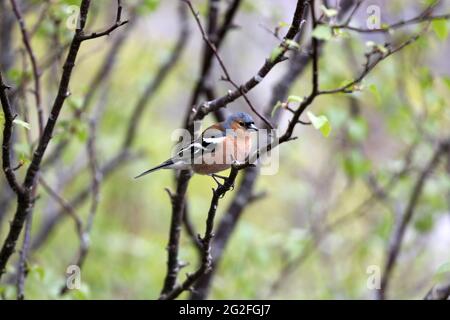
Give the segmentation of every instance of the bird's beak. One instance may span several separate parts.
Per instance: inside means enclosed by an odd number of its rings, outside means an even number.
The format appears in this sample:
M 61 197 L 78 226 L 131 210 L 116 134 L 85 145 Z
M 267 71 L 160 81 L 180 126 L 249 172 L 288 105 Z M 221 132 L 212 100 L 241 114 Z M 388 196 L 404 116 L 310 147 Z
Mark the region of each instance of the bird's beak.
M 251 131 L 258 131 L 258 128 L 254 125 L 256 124 L 252 123 L 248 125 L 247 129 Z

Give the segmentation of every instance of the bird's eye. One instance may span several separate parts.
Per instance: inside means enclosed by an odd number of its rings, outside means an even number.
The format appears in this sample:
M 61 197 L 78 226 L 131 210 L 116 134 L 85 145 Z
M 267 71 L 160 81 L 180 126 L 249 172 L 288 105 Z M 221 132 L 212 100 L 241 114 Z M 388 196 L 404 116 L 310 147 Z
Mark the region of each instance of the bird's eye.
M 242 122 L 239 122 L 240 127 L 241 126 L 244 126 L 245 124 L 245 123 L 241 121 Z

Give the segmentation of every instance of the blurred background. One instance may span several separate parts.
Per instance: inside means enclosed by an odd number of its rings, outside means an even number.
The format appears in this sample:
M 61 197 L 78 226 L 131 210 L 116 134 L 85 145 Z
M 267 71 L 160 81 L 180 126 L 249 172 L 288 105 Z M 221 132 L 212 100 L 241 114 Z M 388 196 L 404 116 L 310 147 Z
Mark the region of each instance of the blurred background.
M 325 137 L 311 126 L 298 126 L 294 135 L 299 138 L 280 146 L 280 163 L 277 175 L 260 175 L 254 184 L 252 201 L 244 209 L 230 237 L 211 282 L 210 299 L 374 299 L 377 291 L 371 286 L 373 273 L 383 270 L 392 238 L 410 203 L 419 178 L 427 168 L 439 143 L 450 138 L 450 64 L 449 22 L 443 20 L 427 26 L 427 31 L 418 41 L 382 61 L 365 79 L 355 93 L 320 96 L 308 110 L 327 117 L 332 127 L 330 135 Z M 168 158 L 175 142 L 173 130 L 183 127 L 184 115 L 200 73 L 203 43 L 193 17 L 188 13 L 183 24 L 178 1 L 123 1 L 123 16 L 131 21 L 107 37 L 85 42 L 81 48 L 70 84 L 71 95 L 64 106 L 41 173 L 46 186 L 60 195 L 56 198 L 48 188 L 39 187 L 33 219 L 25 295 L 31 299 L 156 299 L 159 295 L 165 275 L 171 208 L 165 188 L 174 188 L 174 174 L 170 171 L 161 171 L 135 181 L 134 176 Z M 450 153 L 446 152 L 427 176 L 407 229 L 389 285 L 389 298 L 408 299 L 422 298 L 433 285 L 449 279 L 450 266 Z M 294 0 L 243 0 L 219 52 L 236 82 L 242 83 L 254 75 L 280 41 L 271 32 L 278 27 L 282 36 L 286 31 L 296 5 Z M 80 1 L 19 1 L 28 27 L 33 30 L 32 40 L 41 72 L 43 109 L 47 115 L 55 96 L 66 44 L 74 34 L 65 24 Z M 9 1 L 0 0 L 1 69 L 11 87 L 21 87 L 13 101 L 20 118 L 30 124 L 30 129 L 16 125 L 14 143 L 15 156 L 26 165 L 16 171 L 23 178 L 37 132 L 30 67 Z M 422 23 L 410 25 L 389 33 L 361 33 L 348 30 L 333 36 L 322 45 L 320 57 L 320 86 L 324 89 L 335 88 L 358 75 L 371 43 L 400 43 L 426 26 Z M 103 173 L 99 191 L 99 201 L 89 238 L 90 248 L 81 272 L 81 288 L 60 296 L 59 291 L 66 281 L 66 269 L 76 256 L 80 241 L 74 221 L 63 204 L 70 203 L 83 222 L 87 221 L 91 208 L 90 176 L 87 147 L 92 119 L 97 119 L 96 146 L 97 162 Z M 349 25 L 366 28 L 368 5 L 380 7 L 381 22 L 388 24 L 418 16 L 431 1 L 367 1 L 362 2 Z M 193 176 L 188 190 L 189 216 L 195 229 L 202 234 L 215 182 L 208 176 Z M 270 107 L 273 89 L 286 73 L 291 64 L 284 62 L 277 65 L 261 83 L 247 95 L 259 111 Z M 88 21 L 88 30 L 99 30 L 114 21 L 116 1 L 93 1 Z M 5 237 L 17 203 L 2 173 L 0 180 L 0 238 Z M 183 230 L 179 257 L 189 265 L 180 271 L 180 278 L 197 267 L 198 255 L 188 234 Z M 2 298 L 15 298 L 16 253 L 0 286 Z M 306 96 L 311 88 L 309 64 L 289 89 L 289 95 Z M 214 88 L 213 96 L 222 96 L 232 87 L 219 79 L 222 72 L 215 62 L 208 79 Z M 220 222 L 237 193 L 238 187 L 220 201 L 216 223 Z M 208 0 L 192 0 L 204 23 L 208 12 Z M 242 98 L 225 108 L 225 113 L 250 110 Z M 291 116 L 287 110 L 278 110 L 280 130 L 285 129 Z M 450 13 L 450 2 L 441 0 L 432 14 Z M 179 36 L 187 41 L 175 59 L 173 55 Z M 302 51 L 311 37 L 308 24 L 300 47 Z M 222 0 L 219 12 L 224 12 L 231 1 Z M 329 0 L 326 7 L 336 8 L 340 1 Z M 165 65 L 171 65 L 161 80 L 161 67 Z M 205 126 L 217 120 L 209 115 L 204 121 Z M 143 112 L 134 113 L 140 103 Z

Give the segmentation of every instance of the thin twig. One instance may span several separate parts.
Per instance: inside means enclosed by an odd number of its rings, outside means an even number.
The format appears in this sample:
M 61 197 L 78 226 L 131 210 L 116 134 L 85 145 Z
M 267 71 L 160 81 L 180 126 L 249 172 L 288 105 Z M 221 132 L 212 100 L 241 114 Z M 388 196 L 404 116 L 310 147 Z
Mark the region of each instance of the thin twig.
M 35 187 L 37 178 L 39 174 L 41 163 L 49 143 L 52 138 L 54 129 L 62 108 L 69 93 L 69 85 L 75 63 L 79 50 L 84 39 L 84 32 L 90 5 L 90 0 L 83 0 L 80 6 L 79 23 L 73 37 L 67 57 L 63 67 L 63 71 L 60 82 L 57 94 L 52 107 L 44 130 L 39 140 L 37 148 L 34 152 L 23 183 L 24 192 L 19 194 L 17 198 L 17 208 L 7 236 L 0 251 L 0 277 L 4 274 L 6 266 L 16 246 L 17 241 L 23 228 L 24 223 L 27 217 L 33 210 L 34 199 L 32 195 L 32 191 Z M 2 92 L 4 92 L 2 80 Z
M 27 259 L 31 238 L 31 232 L 33 217 L 32 213 L 27 217 L 26 221 L 24 234 L 22 247 L 20 251 L 17 275 L 17 284 L 16 282 L 17 290 L 17 300 L 25 300 L 25 279 L 28 273 Z
M 0 99 L 5 120 L 4 121 L 3 135 L 2 150 L 2 165 L 4 173 L 10 187 L 17 195 L 25 193 L 22 187 L 18 182 L 13 169 L 11 162 L 12 154 L 11 156 L 12 148 L 11 146 L 12 140 L 13 122 L 17 115 L 14 112 L 10 103 L 7 91 L 10 87 L 4 83 L 3 76 L 0 70 Z M 1 269 L 0 272 L 1 275 Z
M 179 266 L 177 257 L 178 253 L 179 239 L 179 232 L 182 221 L 185 196 L 190 177 L 188 172 L 182 171 L 177 183 L 177 200 L 172 207 L 172 218 L 170 231 L 168 251 L 169 250 L 168 268 L 161 296 L 166 296 L 175 288 L 176 280 L 176 276 L 179 270 Z M 191 132 L 193 127 L 193 121 L 202 119 L 207 114 L 218 110 L 239 97 L 255 86 L 269 73 L 273 66 L 284 59 L 283 54 L 289 49 L 283 42 L 280 55 L 274 59 L 269 59 L 261 69 L 257 76 L 253 77 L 246 85 L 239 89 L 241 90 L 236 89 L 227 95 L 213 101 L 218 101 L 218 104 L 210 105 L 210 102 L 204 104 L 197 110 L 193 110 L 186 126 Z M 309 1 L 302 1 L 298 0 L 292 24 L 287 33 L 286 39 L 292 39 L 299 32 L 304 13 Z M 195 12 L 190 5 L 191 11 Z M 193 278 L 188 276 L 188 280 Z M 198 270 L 199 273 L 204 271 Z M 189 281 L 184 283 L 189 284 Z
M 315 58 L 316 63 L 313 63 L 313 89 L 310 95 L 304 99 L 304 100 L 299 106 L 290 122 L 288 127 L 285 133 L 278 140 L 276 139 L 272 142 L 260 149 L 251 156 L 246 163 L 239 167 L 239 169 L 247 168 L 250 163 L 254 163 L 254 160 L 258 158 L 262 154 L 269 151 L 280 144 L 285 142 L 290 141 L 296 137 L 292 137 L 293 130 L 298 123 L 301 115 L 308 106 L 312 104 L 318 94 L 319 95 L 324 93 L 319 89 L 318 78 L 317 73 L 316 76 L 314 70 L 318 70 L 318 60 L 319 59 Z M 402 49 L 416 40 L 418 35 L 414 36 L 404 43 L 392 50 L 389 50 L 390 53 L 388 55 L 392 54 Z M 218 105 L 220 109 L 222 103 L 226 106 L 226 102 L 221 102 L 216 101 L 217 104 L 213 105 L 213 108 Z M 317 56 L 317 50 L 312 56 Z M 361 79 L 365 77 L 368 73 L 367 71 Z M 208 277 L 204 277 L 201 280 L 210 278 Z M 209 106 L 205 107 L 209 110 Z M 208 279 L 204 282 L 208 283 Z M 384 56 L 383 59 L 384 59 L 388 56 Z M 370 71 L 374 68 L 370 68 L 369 72 Z M 225 99 L 221 100 L 224 101 Z
M 46 181 L 43 177 L 39 176 L 39 183 L 43 188 L 61 207 L 66 214 L 71 217 L 74 221 L 78 236 L 81 237 L 83 233 L 83 223 L 81 217 L 77 213 L 72 205 L 61 196 L 59 195 L 57 191 L 52 188 Z
M 115 23 L 108 28 L 103 31 L 99 32 L 94 32 L 86 35 L 82 35 L 81 38 L 82 41 L 94 39 L 105 36 L 109 36 L 114 30 L 128 23 L 128 20 L 121 20 L 122 12 L 122 7 L 121 0 L 117 0 L 117 7 L 116 18 Z
M 217 9 L 216 10 L 217 5 L 215 0 L 210 0 L 209 4 L 208 25 L 208 34 L 211 41 L 214 45 L 217 51 L 218 51 L 223 43 L 226 36 L 232 28 L 233 20 L 242 2 L 241 0 L 233 0 L 228 7 L 225 13 L 221 27 L 217 26 L 217 21 L 213 21 L 218 18 L 216 13 Z M 198 102 L 201 95 L 204 94 L 208 100 L 213 100 L 217 95 L 212 94 L 213 88 L 209 88 L 206 83 L 211 70 L 214 56 L 213 52 L 207 43 L 204 42 L 203 54 L 201 64 L 201 71 L 189 101 L 185 117 L 184 124 L 185 128 L 188 128 L 192 109 Z M 215 115 L 219 115 L 218 122 L 223 121 L 219 118 L 225 118 L 218 113 L 220 112 L 215 112 Z
M 224 77 L 222 77 L 222 80 L 226 81 L 233 85 L 234 88 L 239 91 L 241 95 L 242 95 L 252 111 L 270 128 L 273 129 L 273 126 L 268 119 L 257 111 L 246 94 L 245 90 L 237 85 L 232 79 L 230 73 L 227 69 L 215 46 L 211 41 L 205 31 L 203 27 L 199 18 L 199 14 L 194 9 L 190 0 L 182 0 L 186 2 L 195 18 L 197 24 L 202 35 L 203 40 L 205 41 L 213 53 L 217 60 L 224 74 Z
M 116 37 L 114 39 L 106 55 L 102 64 L 87 86 L 88 90 L 84 96 L 83 101 L 80 107 L 75 109 L 73 113 L 74 119 L 81 119 L 83 115 L 87 112 L 95 95 L 99 88 L 111 74 L 113 72 L 116 60 L 119 53 L 126 40 L 129 33 L 135 24 L 138 11 L 137 6 L 133 6 L 129 11 L 130 22 L 124 30 Z M 64 150 L 69 146 L 70 138 L 67 138 L 58 143 L 53 150 L 49 153 L 42 165 L 47 167 L 59 159 Z
M 424 187 L 426 183 L 433 171 L 438 165 L 442 156 L 450 150 L 450 140 L 446 140 L 441 142 L 437 147 L 428 163 L 424 168 L 417 179 L 410 196 L 408 203 L 400 221 L 397 224 L 389 245 L 386 262 L 383 269 L 380 289 L 377 292 L 377 299 L 386 299 L 386 294 L 391 277 L 393 271 L 398 257 L 400 253 L 405 232 L 415 212 L 415 210 Z
M 93 115 L 89 121 L 89 137 L 86 145 L 89 162 L 89 167 L 91 178 L 90 192 L 91 196 L 91 202 L 86 223 L 85 223 L 81 233 L 79 233 L 79 239 L 80 241 L 77 256 L 73 264 L 82 269 L 90 248 L 90 234 L 93 224 L 94 218 L 97 212 L 100 198 L 100 186 L 102 178 L 102 175 L 98 167 L 97 161 L 96 140 L 97 123 L 102 113 L 107 101 L 106 97 L 103 97 L 101 106 L 97 108 Z M 67 293 L 68 288 L 65 284 L 60 290 L 61 295 Z M 105 96 L 108 91 L 109 90 L 105 90 Z
M 345 29 L 362 33 L 388 33 L 393 30 L 401 28 L 410 25 L 428 22 L 435 20 L 446 20 L 450 19 L 450 13 L 448 14 L 439 15 L 431 16 L 430 14 L 439 2 L 441 0 L 437 0 L 423 10 L 419 15 L 407 20 L 402 20 L 392 24 L 383 26 L 384 27 L 370 29 L 351 26 L 349 24 L 350 21 L 346 21 L 344 24 L 331 26 L 334 29 Z
M 148 82 L 143 93 L 139 98 L 134 108 L 126 130 L 126 134 L 122 144 L 123 148 L 128 148 L 134 142 L 139 123 L 141 122 L 143 112 L 144 112 L 147 105 L 151 99 L 162 85 L 179 60 L 186 46 L 190 33 L 189 26 L 187 22 L 187 14 L 184 7 L 181 3 L 178 10 L 179 31 L 177 39 L 169 57 L 159 68 L 154 78 Z
M 379 63 L 395 53 L 401 50 L 405 47 L 410 45 L 417 41 L 423 34 L 426 30 L 426 27 L 422 32 L 415 35 L 411 37 L 400 45 L 393 49 L 385 46 L 386 53 L 380 52 L 377 48 L 373 48 L 373 50 L 366 54 L 366 63 L 364 64 L 364 68 L 361 72 L 358 77 L 353 80 L 345 85 L 336 89 L 324 90 L 318 92 L 318 95 L 330 94 L 341 93 L 350 93 L 355 92 L 353 88 L 363 80 Z M 370 59 L 375 56 L 375 59 Z
M 355 4 L 351 12 L 345 21 L 342 25 L 347 26 L 348 26 L 354 16 L 363 2 L 365 0 L 358 0 Z
M 200 105 L 195 111 L 195 112 L 191 118 L 191 122 L 203 119 L 208 114 L 224 107 L 252 89 L 258 85 L 273 68 L 278 63 L 285 60 L 284 54 L 288 51 L 289 47 L 286 43 L 286 40 L 292 40 L 300 30 L 301 24 L 306 8 L 309 4 L 308 0 L 300 1 L 297 2 L 297 3 L 292 22 L 289 29 L 284 38 L 283 42 L 279 44 L 280 51 L 276 57 L 271 59 L 270 58 L 266 59 L 265 63 L 259 70 L 257 74 L 236 89 L 231 91 L 227 94 L 212 101 L 208 101 Z
M 15 0 L 10 0 L 13 11 L 17 19 L 19 24 L 22 37 L 22 41 L 28 54 L 31 63 L 34 80 L 34 91 L 35 101 L 38 119 L 39 131 L 40 137 L 43 133 L 44 127 L 44 117 L 43 110 L 41 104 L 41 98 L 40 71 L 38 67 L 36 57 L 33 49 L 31 45 L 30 38 L 21 12 Z
M 175 44 L 168 59 L 161 64 L 154 78 L 149 81 L 144 92 L 138 99 L 138 101 L 132 109 L 132 113 L 127 123 L 122 145 L 117 151 L 105 164 L 100 167 L 100 172 L 104 180 L 108 178 L 118 169 L 131 161 L 136 159 L 137 155 L 131 152 L 133 146 L 136 139 L 137 130 L 144 119 L 142 115 L 149 102 L 163 85 L 168 76 L 175 67 L 186 47 L 189 37 L 189 29 L 186 20 L 185 5 L 180 5 L 180 18 L 179 33 Z M 49 215 L 49 219 L 45 220 L 41 228 L 37 233 L 32 245 L 32 250 L 36 250 L 43 245 L 48 237 L 61 220 L 66 216 L 59 210 Z M 75 208 L 83 204 L 88 198 L 90 194 L 90 186 L 87 186 L 78 192 L 69 202 L 71 206 Z
M 184 290 L 190 290 L 193 284 L 202 276 L 210 271 L 212 266 L 211 243 L 214 236 L 213 232 L 214 228 L 214 221 L 219 201 L 233 186 L 238 173 L 238 169 L 232 168 L 230 174 L 222 185 L 220 185 L 215 189 L 213 189 L 213 194 L 206 222 L 206 229 L 204 235 L 201 239 L 202 249 L 202 259 L 200 267 L 192 274 L 188 274 L 186 279 L 181 284 L 177 285 L 170 291 L 162 293 L 159 300 L 169 300 L 176 299 Z

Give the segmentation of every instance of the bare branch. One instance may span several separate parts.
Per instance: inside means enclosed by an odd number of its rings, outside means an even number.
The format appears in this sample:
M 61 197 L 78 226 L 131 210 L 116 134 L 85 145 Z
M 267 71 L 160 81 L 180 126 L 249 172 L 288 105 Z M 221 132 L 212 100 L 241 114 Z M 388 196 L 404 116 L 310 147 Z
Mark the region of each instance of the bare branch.
M 130 118 L 127 122 L 127 126 L 122 145 L 116 153 L 104 164 L 100 168 L 100 172 L 104 180 L 110 177 L 112 173 L 127 163 L 136 158 L 136 154 L 130 152 L 134 143 L 139 125 L 143 119 L 142 115 L 145 110 L 145 108 L 164 83 L 170 73 L 176 65 L 185 49 L 189 36 L 189 29 L 187 23 L 185 5 L 179 5 L 179 12 L 180 18 L 179 31 L 175 45 L 169 58 L 161 64 L 155 76 L 147 85 L 143 93 L 138 99 L 138 101 L 134 107 Z M 66 215 L 56 212 L 49 215 L 49 218 L 44 222 L 42 227 L 35 238 L 31 248 L 35 250 L 44 244 L 47 238 L 54 228 Z M 88 197 L 91 189 L 89 185 L 72 198 L 69 203 L 73 207 L 77 207 L 84 203 Z
M 167 268 L 167 273 L 165 277 L 163 288 L 161 294 L 162 297 L 168 296 L 175 286 L 179 270 L 180 270 L 180 263 L 178 259 L 179 243 L 180 235 L 185 203 L 184 196 L 185 196 L 191 174 L 189 171 L 181 171 L 177 188 L 176 193 L 172 198 L 172 212 L 178 214 L 172 214 L 172 217 L 169 234 L 169 239 L 167 249 L 168 253 Z
M 448 284 L 437 285 L 433 286 L 423 299 L 425 300 L 448 300 L 450 296 L 450 283 L 446 283 Z
M 6 266 L 13 252 L 27 216 L 32 212 L 34 200 L 32 192 L 36 184 L 36 179 L 39 173 L 41 163 L 53 134 L 54 129 L 60 113 L 65 101 L 69 94 L 69 85 L 78 52 L 83 41 L 84 30 L 90 5 L 90 0 L 83 0 L 80 7 L 79 24 L 76 30 L 71 43 L 68 54 L 63 67 L 63 71 L 59 85 L 58 92 L 53 104 L 49 117 L 43 132 L 39 140 L 38 145 L 33 155 L 30 165 L 27 170 L 23 184 L 24 192 L 19 194 L 17 200 L 17 208 L 7 236 L 0 252 L 0 277 L 4 274 Z M 2 85 L 2 92 L 4 90 Z
M 190 219 L 189 212 L 187 204 L 185 204 L 183 218 L 183 224 L 185 227 L 187 233 L 196 249 L 201 253 L 202 247 L 201 240 L 200 242 L 199 236 L 198 238 L 199 233 L 197 233 L 191 220 Z
M 128 125 L 123 143 L 123 148 L 129 148 L 134 141 L 140 120 L 147 104 L 164 82 L 167 77 L 180 58 L 186 46 L 189 36 L 189 27 L 187 21 L 187 15 L 186 10 L 181 3 L 178 10 L 179 18 L 178 17 L 179 25 L 179 30 L 176 42 L 170 56 L 159 68 L 154 78 L 146 86 L 143 93 L 139 98 L 137 103 L 134 108 L 130 119 Z
M 39 177 L 39 182 L 40 184 L 47 193 L 60 205 L 63 210 L 64 213 L 71 217 L 74 221 L 78 236 L 81 238 L 81 237 L 83 233 L 83 225 L 82 220 L 78 214 L 76 212 L 74 207 L 61 196 L 59 195 L 57 191 L 53 190 L 51 186 L 42 178 L 44 177 Z
M 364 0 L 358 0 L 355 4 L 352 10 L 349 15 L 345 21 L 342 25 L 344 26 L 348 26 L 351 21 L 353 17 L 356 13 L 360 7 Z
M 411 37 L 400 45 L 393 49 L 386 45 L 385 48 L 387 52 L 386 53 L 380 52 L 377 48 L 373 48 L 373 50 L 366 54 L 366 62 L 363 69 L 357 78 L 356 78 L 347 84 L 339 88 L 328 90 L 323 90 L 318 92 L 318 95 L 340 93 L 351 93 L 354 91 L 353 87 L 361 82 L 379 63 L 387 58 L 393 54 L 399 51 L 417 41 L 422 35 L 425 30 L 425 28 L 422 32 Z M 373 56 L 376 58 L 372 60 Z
M 104 61 L 96 73 L 92 78 L 87 87 L 88 89 L 84 97 L 80 108 L 75 109 L 73 113 L 75 119 L 80 119 L 88 110 L 95 95 L 99 88 L 113 71 L 119 53 L 127 38 L 127 36 L 136 22 L 137 10 L 135 6 L 130 9 L 129 17 L 130 15 L 130 22 L 127 27 L 115 37 L 104 59 Z M 67 138 L 58 143 L 51 152 L 46 157 L 43 163 L 43 167 L 48 166 L 58 159 L 65 149 L 69 144 L 69 138 Z
M 217 4 L 217 0 L 210 0 L 209 3 L 208 26 L 208 36 L 218 52 L 227 34 L 232 28 L 232 23 L 242 1 L 240 0 L 234 0 L 229 6 L 225 14 L 224 20 L 221 26 L 217 26 Z M 184 127 L 188 128 L 191 114 L 192 107 L 196 105 L 201 95 L 204 94 L 208 100 L 213 100 L 216 96 L 213 92 L 213 88 L 208 87 L 206 83 L 212 66 L 214 56 L 213 52 L 208 44 L 204 41 L 204 46 L 201 67 L 201 72 L 196 83 L 188 105 L 184 123 Z M 215 114 L 218 121 L 222 121 L 224 117 L 218 109 L 214 114 Z
M 20 253 L 17 274 L 18 272 L 16 287 L 17 285 L 17 300 L 24 300 L 25 296 L 24 291 L 25 293 L 25 279 L 28 273 L 27 259 L 31 238 L 31 230 L 33 218 L 33 214 L 29 214 L 26 220 L 25 229 L 22 247 Z
M 417 16 L 410 19 L 398 21 L 398 22 L 378 28 L 369 29 L 357 27 L 350 26 L 349 24 L 351 19 L 352 15 L 349 18 L 350 20 L 346 21 L 344 24 L 331 26 L 334 29 L 345 29 L 362 33 L 388 33 L 400 28 L 410 25 L 423 23 L 428 22 L 435 20 L 446 20 L 450 19 L 450 14 L 437 15 L 433 16 L 431 14 L 433 10 L 439 2 L 441 0 L 436 0 L 430 5 L 426 8 Z
M 400 220 L 397 224 L 389 245 L 386 262 L 382 273 L 381 286 L 377 293 L 377 299 L 386 299 L 386 294 L 391 277 L 393 271 L 398 257 L 400 253 L 405 232 L 415 212 L 421 194 L 426 183 L 433 171 L 438 165 L 442 156 L 450 149 L 450 141 L 446 140 L 441 142 L 437 147 L 432 157 L 419 175 L 411 193 L 407 206 Z
M 23 188 L 18 184 L 11 162 L 11 151 L 12 147 L 11 145 L 12 141 L 13 122 L 16 117 L 14 113 L 8 97 L 7 91 L 10 87 L 4 83 L 3 76 L 0 70 L 0 100 L 2 105 L 2 109 L 5 117 L 3 132 L 2 155 L 2 165 L 5 176 L 12 190 L 17 194 L 23 194 L 24 192 Z
M 101 32 L 94 32 L 90 34 L 80 36 L 81 41 L 89 40 L 94 39 L 101 37 L 110 35 L 114 30 L 128 23 L 128 20 L 121 21 L 122 9 L 122 7 L 121 0 L 117 0 L 117 10 L 115 23 L 105 30 Z
M 19 24 L 22 37 L 22 41 L 29 56 L 32 67 L 32 71 L 34 79 L 34 92 L 37 113 L 38 115 L 39 132 L 42 136 L 44 125 L 44 119 L 43 110 L 41 104 L 41 98 L 40 71 L 38 67 L 36 57 L 31 44 L 29 35 L 23 19 L 22 14 L 15 0 L 10 0 L 13 11 L 17 19 Z
M 87 144 L 87 152 L 89 160 L 89 166 L 91 178 L 90 195 L 91 193 L 91 203 L 87 220 L 82 230 L 78 230 L 79 240 L 80 241 L 77 256 L 74 260 L 73 264 L 77 265 L 81 269 L 82 269 L 90 247 L 90 234 L 98 207 L 100 198 L 100 184 L 102 179 L 102 175 L 98 167 L 97 161 L 96 144 L 96 139 L 97 123 L 103 108 L 98 108 L 92 117 L 89 121 L 89 136 Z M 60 290 L 60 295 L 67 294 L 68 288 L 65 284 Z M 106 101 L 106 97 L 104 97 L 103 101 Z
M 280 50 L 279 53 L 275 59 L 267 59 L 256 75 L 240 86 L 227 94 L 212 101 L 205 102 L 197 108 L 195 114 L 192 116 L 191 121 L 204 119 L 203 118 L 208 114 L 224 107 L 252 89 L 259 84 L 275 65 L 284 60 L 284 54 L 288 51 L 289 47 L 285 42 L 287 40 L 292 40 L 300 30 L 301 22 L 306 11 L 306 8 L 309 4 L 309 0 L 300 1 L 298 0 L 292 22 L 283 42 L 279 46 Z
M 212 260 L 211 271 L 203 275 L 195 282 L 194 289 L 191 294 L 191 300 L 205 299 L 207 297 L 212 279 L 222 258 L 227 243 L 232 233 L 236 226 L 243 211 L 248 205 L 252 196 L 252 191 L 258 175 L 258 168 L 254 167 L 245 168 L 240 184 L 235 193 L 234 199 L 225 211 L 224 215 L 216 229 L 214 239 L 213 246 L 211 250 Z
M 184 291 L 189 290 L 200 277 L 210 272 L 212 264 L 211 247 L 211 243 L 214 236 L 213 232 L 214 228 L 214 221 L 219 201 L 233 186 L 238 173 L 238 169 L 232 168 L 229 177 L 225 180 L 223 184 L 218 186 L 213 192 L 210 206 L 207 217 L 205 235 L 201 238 L 202 250 L 202 259 L 200 267 L 192 274 L 187 275 L 187 278 L 180 284 L 173 287 L 173 289 L 167 292 L 163 292 L 160 297 L 160 300 L 170 300 L 175 299 Z
M 232 79 L 229 72 L 226 67 L 215 46 L 210 40 L 208 36 L 203 28 L 198 14 L 193 7 L 191 2 L 188 0 L 182 0 L 187 3 L 194 17 L 204 40 L 207 44 L 211 50 L 218 61 L 221 68 L 224 74 L 224 76 L 222 79 L 232 84 L 235 89 L 240 91 L 241 95 L 242 95 L 252 111 L 270 128 L 273 129 L 272 124 L 261 114 L 257 111 L 250 101 L 250 100 L 246 94 Z
M 268 74 L 274 65 L 280 61 L 284 60 L 283 55 L 289 48 L 283 42 L 281 45 L 281 53 L 277 58 L 268 60 L 256 77 L 252 78 L 247 86 L 243 86 L 237 89 L 225 96 L 213 101 L 221 101 L 220 104 L 211 109 L 209 101 L 205 110 L 205 103 L 197 110 L 193 110 L 186 127 L 192 130 L 193 121 L 202 119 L 206 114 L 216 111 L 225 106 L 239 97 L 258 84 L 264 76 Z M 176 280 L 176 276 L 179 270 L 179 266 L 177 260 L 179 241 L 179 234 L 180 226 L 182 222 L 184 203 L 174 203 L 172 210 L 172 217 L 169 241 L 169 251 L 168 270 L 163 290 L 161 295 L 166 296 L 175 286 Z M 309 1 L 298 1 L 292 24 L 287 34 L 290 37 L 295 37 L 299 30 L 304 13 Z M 177 202 L 184 202 L 185 195 L 190 176 L 189 172 L 182 171 L 178 180 L 177 187 Z M 189 285 L 192 278 L 188 277 L 187 285 Z M 191 10 L 195 15 L 194 9 L 190 6 Z M 184 1 L 189 4 L 189 1 Z M 178 191 L 182 192 L 181 195 Z M 199 272 L 204 272 L 200 270 Z

